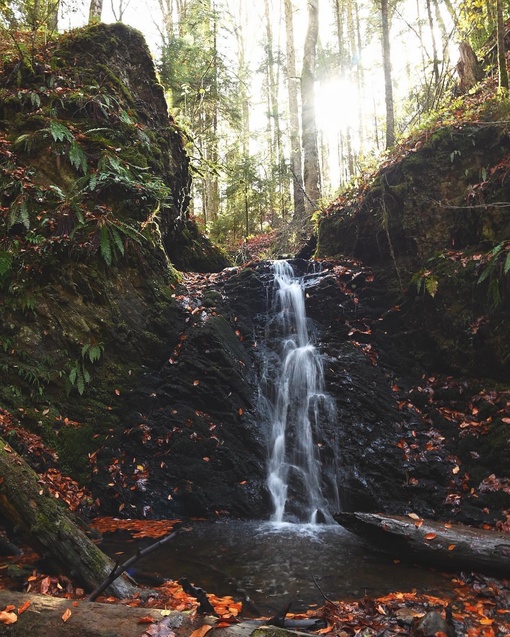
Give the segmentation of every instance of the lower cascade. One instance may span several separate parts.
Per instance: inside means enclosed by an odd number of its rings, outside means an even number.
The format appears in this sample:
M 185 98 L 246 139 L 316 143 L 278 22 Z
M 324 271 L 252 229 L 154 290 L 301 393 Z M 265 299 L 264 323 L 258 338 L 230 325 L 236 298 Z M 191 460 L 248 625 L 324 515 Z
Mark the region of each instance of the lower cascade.
M 333 523 L 330 507 L 338 510 L 338 493 L 336 485 L 329 485 L 327 498 L 324 493 L 320 454 L 320 425 L 322 421 L 333 422 L 336 414 L 333 399 L 325 392 L 323 363 L 321 355 L 314 344 L 306 313 L 305 302 L 306 277 L 297 277 L 290 263 L 286 261 L 274 261 L 272 265 L 273 275 L 273 289 L 269 317 L 266 327 L 266 361 L 261 381 L 261 405 L 270 428 L 267 483 L 273 505 L 272 522 Z

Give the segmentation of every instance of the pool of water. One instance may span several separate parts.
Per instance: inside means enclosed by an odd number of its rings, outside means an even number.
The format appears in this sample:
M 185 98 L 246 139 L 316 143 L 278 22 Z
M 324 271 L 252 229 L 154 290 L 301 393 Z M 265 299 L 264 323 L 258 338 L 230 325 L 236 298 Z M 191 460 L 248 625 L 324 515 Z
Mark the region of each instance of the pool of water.
M 153 553 L 141 559 L 136 565 L 139 570 L 174 580 L 185 577 L 208 592 L 218 595 L 249 596 L 262 612 L 267 613 L 279 609 L 292 600 L 292 611 L 303 610 L 311 604 L 323 604 L 323 598 L 314 582 L 314 576 L 325 595 L 333 599 L 342 599 L 381 595 L 393 591 L 417 591 L 446 594 L 453 588 L 449 578 L 434 571 L 399 562 L 394 564 L 393 556 L 377 552 L 359 538 L 338 525 L 307 525 L 230 521 L 214 523 L 194 523 L 190 532 L 183 533 Z M 103 541 L 102 548 L 121 563 L 135 553 L 138 547 L 143 548 L 155 540 L 127 541 L 113 535 Z

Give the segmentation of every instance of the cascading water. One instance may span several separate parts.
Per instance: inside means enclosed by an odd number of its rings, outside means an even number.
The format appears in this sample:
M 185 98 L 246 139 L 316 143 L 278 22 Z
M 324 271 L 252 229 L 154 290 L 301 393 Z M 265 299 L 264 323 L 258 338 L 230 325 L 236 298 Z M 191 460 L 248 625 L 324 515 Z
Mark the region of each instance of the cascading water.
M 274 261 L 272 267 L 274 276 L 271 315 L 266 328 L 266 342 L 268 349 L 268 363 L 265 367 L 262 380 L 262 403 L 270 426 L 268 472 L 267 482 L 274 508 L 271 518 L 272 522 L 295 521 L 310 523 L 333 522 L 328 506 L 338 507 L 336 484 L 333 489 L 333 502 L 329 502 L 323 493 L 318 434 L 321 418 L 331 422 L 335 415 L 334 402 L 324 389 L 324 373 L 321 355 L 313 344 L 305 309 L 305 279 L 295 276 L 292 266 L 286 261 Z

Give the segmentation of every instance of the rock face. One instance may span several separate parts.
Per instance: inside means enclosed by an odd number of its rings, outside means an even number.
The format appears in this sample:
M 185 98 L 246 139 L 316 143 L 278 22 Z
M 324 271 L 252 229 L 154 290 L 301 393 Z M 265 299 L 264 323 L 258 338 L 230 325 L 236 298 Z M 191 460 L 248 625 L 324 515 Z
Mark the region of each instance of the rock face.
M 69 33 L 35 52 L 33 58 L 4 55 L 0 72 L 0 326 L 1 406 L 16 411 L 29 433 L 58 452 L 60 468 L 92 486 L 96 475 L 110 483 L 112 453 L 105 453 L 100 472 L 95 461 L 100 448 L 118 449 L 115 443 L 126 429 L 124 400 L 151 370 L 158 370 L 177 343 L 186 318 L 174 298 L 180 282 L 176 268 L 215 271 L 227 266 L 226 258 L 200 234 L 188 212 L 190 178 L 182 131 L 168 114 L 162 87 L 158 84 L 151 56 L 140 33 L 121 24 L 92 26 Z M 32 450 L 32 463 L 39 469 L 46 469 L 54 455 Z M 0 433 L 13 436 L 12 428 L 5 426 Z M 19 435 L 18 446 L 27 448 L 26 442 Z
M 345 488 L 357 497 L 347 501 L 347 508 L 355 508 L 364 495 L 369 510 L 402 511 L 416 509 L 424 515 L 452 518 L 478 524 L 489 521 L 494 514 L 504 525 L 509 502 L 507 485 L 510 472 L 510 454 L 508 425 L 509 353 L 508 237 L 510 220 L 507 169 L 510 153 L 510 141 L 504 125 L 487 123 L 446 126 L 415 140 L 395 158 L 382 167 L 354 198 L 336 201 L 319 221 L 318 254 L 322 257 L 342 255 L 359 261 L 372 272 L 353 279 L 358 315 L 347 319 L 349 340 L 355 340 L 374 365 L 384 370 L 387 381 L 375 380 L 379 372 L 369 367 L 362 372 L 356 362 L 348 364 L 344 376 L 359 377 L 353 400 L 358 402 L 360 418 L 370 422 L 378 412 L 385 423 L 353 428 L 351 441 L 346 438 L 348 477 Z M 330 353 L 340 334 L 345 338 L 345 309 L 342 316 L 333 317 L 325 348 Z M 342 383 L 342 374 L 335 370 L 329 381 L 338 388 Z M 372 386 L 379 392 L 366 399 L 361 389 Z M 337 394 L 341 406 L 349 393 Z M 354 363 L 355 376 L 350 371 Z
M 338 202 L 332 205 L 320 222 L 318 255 L 324 257 L 340 255 L 352 256 L 375 268 L 393 295 L 393 300 L 404 306 L 416 356 L 428 366 L 446 372 L 474 375 L 484 374 L 494 378 L 509 379 L 509 343 L 504 334 L 508 333 L 508 301 L 506 276 L 502 273 L 510 227 L 510 210 L 505 204 L 510 195 L 506 174 L 510 148 L 510 139 L 504 127 L 488 122 L 473 125 L 446 126 L 417 140 L 415 145 L 403 150 L 401 156 L 379 170 L 354 203 Z M 498 258 L 492 260 L 489 251 L 499 245 L 502 251 Z

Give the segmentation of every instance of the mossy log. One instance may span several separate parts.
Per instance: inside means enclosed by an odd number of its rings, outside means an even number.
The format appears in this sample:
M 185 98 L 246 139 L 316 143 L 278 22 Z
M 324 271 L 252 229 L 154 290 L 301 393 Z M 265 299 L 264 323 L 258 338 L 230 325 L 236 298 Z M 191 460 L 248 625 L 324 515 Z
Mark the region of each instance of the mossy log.
M 148 637 L 152 635 L 187 637 L 204 624 L 214 626 L 216 618 L 188 612 L 169 611 L 152 608 L 135 608 L 119 604 L 105 604 L 72 600 L 0 590 L 0 610 L 12 606 L 18 620 L 9 625 L 0 624 L 0 636 L 21 637 L 102 637 Z M 261 620 L 248 620 L 222 628 L 216 628 L 210 632 L 220 637 L 309 637 L 310 633 L 304 633 L 297 630 L 288 630 L 272 626 L 263 626 Z M 27 608 L 19 616 L 15 609 Z M 148 623 L 152 617 L 154 624 Z
M 457 524 L 453 524 L 416 518 L 368 513 L 340 513 L 334 516 L 337 522 L 349 530 L 364 537 L 381 549 L 394 555 L 452 571 L 469 570 L 492 575 L 507 576 L 510 571 L 510 535 L 489 530 L 484 530 Z
M 0 511 L 11 526 L 31 546 L 43 557 L 51 558 L 61 570 L 73 580 L 78 582 L 88 590 L 92 590 L 105 580 L 115 567 L 114 562 L 100 550 L 72 520 L 60 502 L 50 495 L 38 480 L 38 476 L 29 466 L 4 440 L 0 439 Z M 138 589 L 125 576 L 121 576 L 109 586 L 108 593 L 120 598 L 132 596 Z
M 151 624 L 141 623 L 142 617 L 147 622 L 150 617 L 155 623 L 163 619 L 161 611 L 156 609 L 126 607 L 122 604 L 105 604 L 56 598 L 50 596 L 20 593 L 9 591 L 0 591 L 0 610 L 10 606 L 20 609 L 29 604 L 27 609 L 17 617 L 15 623 L 7 625 L 0 624 L 0 636 L 7 635 L 14 637 L 74 637 L 78 635 L 82 637 L 141 637 Z M 177 637 L 187 637 L 193 630 L 189 616 L 176 612 L 165 618 Z M 163 632 L 159 634 L 172 634 Z

